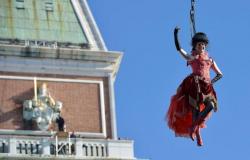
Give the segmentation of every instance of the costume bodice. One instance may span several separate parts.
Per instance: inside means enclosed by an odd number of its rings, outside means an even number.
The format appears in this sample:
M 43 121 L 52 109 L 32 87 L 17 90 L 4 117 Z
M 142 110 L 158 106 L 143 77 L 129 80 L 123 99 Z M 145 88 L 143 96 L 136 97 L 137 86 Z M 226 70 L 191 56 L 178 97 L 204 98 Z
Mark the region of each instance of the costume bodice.
M 207 52 L 205 52 L 201 54 L 196 54 L 194 50 L 192 53 L 192 54 L 195 58 L 192 60 L 188 61 L 188 64 L 191 66 L 193 74 L 198 75 L 204 78 L 206 79 L 204 80 L 209 80 L 210 82 L 210 69 L 213 63 L 212 59 L 209 57 Z

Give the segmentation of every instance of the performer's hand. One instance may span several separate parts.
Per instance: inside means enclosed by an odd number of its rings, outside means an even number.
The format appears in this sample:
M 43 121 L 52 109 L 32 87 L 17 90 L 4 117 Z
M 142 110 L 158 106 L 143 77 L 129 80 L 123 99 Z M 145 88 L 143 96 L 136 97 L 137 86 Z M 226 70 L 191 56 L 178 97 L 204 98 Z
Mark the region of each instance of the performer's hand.
M 216 112 L 218 111 L 218 107 L 215 105 L 213 109 L 215 113 Z
M 181 29 L 179 27 L 175 27 L 174 32 L 174 38 L 175 44 L 177 51 L 180 51 L 181 49 L 181 47 L 178 40 L 178 31 Z
M 174 30 L 174 34 L 177 34 L 180 29 L 177 25 Z
M 223 77 L 223 75 L 221 74 L 217 74 L 211 81 L 212 85 L 213 84 Z

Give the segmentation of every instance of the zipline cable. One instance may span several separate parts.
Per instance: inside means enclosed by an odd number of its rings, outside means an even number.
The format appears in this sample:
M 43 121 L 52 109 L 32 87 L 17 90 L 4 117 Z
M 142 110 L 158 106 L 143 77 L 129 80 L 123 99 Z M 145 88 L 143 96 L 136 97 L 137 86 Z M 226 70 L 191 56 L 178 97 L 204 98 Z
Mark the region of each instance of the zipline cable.
M 190 26 L 191 34 L 191 38 L 195 35 L 196 31 L 195 24 L 195 0 L 191 0 L 191 4 L 190 15 Z

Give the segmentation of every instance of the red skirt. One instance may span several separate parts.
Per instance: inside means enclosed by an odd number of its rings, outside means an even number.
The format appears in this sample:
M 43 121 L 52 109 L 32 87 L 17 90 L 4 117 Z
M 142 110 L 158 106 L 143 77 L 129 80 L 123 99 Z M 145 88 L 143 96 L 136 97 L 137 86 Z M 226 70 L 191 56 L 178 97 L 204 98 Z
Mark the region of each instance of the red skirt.
M 170 104 L 168 111 L 166 115 L 166 120 L 169 127 L 171 129 L 174 131 L 176 136 L 187 137 L 189 137 L 190 130 L 193 124 L 193 112 L 194 106 L 190 104 L 189 100 L 189 96 L 196 100 L 198 105 L 198 109 L 201 111 L 205 108 L 204 103 L 204 99 L 200 98 L 198 101 L 197 98 L 197 92 L 199 95 L 199 97 L 202 97 L 202 95 L 210 95 L 212 99 L 213 98 L 215 102 L 217 101 L 216 94 L 211 83 L 208 83 L 200 78 L 200 79 L 195 81 L 195 75 L 191 74 L 183 80 L 183 81 L 179 87 L 176 94 L 172 96 Z M 203 123 L 199 125 L 200 129 L 205 127 L 205 120 Z M 200 92 L 198 92 L 197 84 L 198 81 L 199 85 Z M 209 116 L 211 113 L 207 116 L 206 120 L 207 120 Z

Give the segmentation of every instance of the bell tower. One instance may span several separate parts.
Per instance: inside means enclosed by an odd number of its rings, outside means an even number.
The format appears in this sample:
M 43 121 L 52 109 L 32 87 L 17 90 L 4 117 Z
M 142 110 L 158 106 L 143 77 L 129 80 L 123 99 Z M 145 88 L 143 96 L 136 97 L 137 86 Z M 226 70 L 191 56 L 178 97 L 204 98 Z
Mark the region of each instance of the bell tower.
M 7 159 L 32 157 L 43 157 L 43 159 L 77 158 L 86 159 L 92 158 L 97 159 L 135 159 L 132 140 L 122 140 L 117 137 L 114 84 L 123 53 L 115 51 L 109 51 L 106 47 L 86 0 L 1 0 L 0 7 L 0 123 L 0 156 Z

